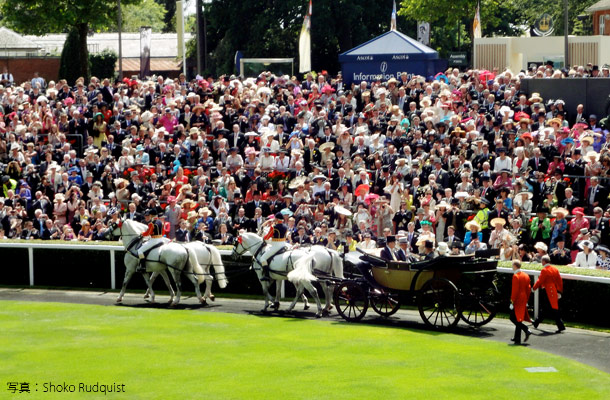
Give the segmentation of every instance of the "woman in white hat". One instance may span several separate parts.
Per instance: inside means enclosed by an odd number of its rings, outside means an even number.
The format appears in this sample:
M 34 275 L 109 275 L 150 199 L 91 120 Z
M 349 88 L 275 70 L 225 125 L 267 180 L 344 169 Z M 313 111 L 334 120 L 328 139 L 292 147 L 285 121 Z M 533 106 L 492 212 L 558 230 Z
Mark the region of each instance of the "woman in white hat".
M 67 222 L 66 215 L 68 210 L 65 201 L 65 197 L 63 193 L 56 193 L 54 199 L 54 203 L 53 215 L 55 216 L 55 220 L 60 228 Z
M 534 245 L 534 249 L 536 252 L 533 257 L 533 261 L 538 263 L 541 262 L 542 257 L 546 255 L 547 255 L 548 250 L 548 246 L 543 242 L 538 242 Z
M 590 240 L 583 240 L 577 245 L 582 251 L 577 254 L 576 258 L 574 263 L 569 265 L 574 267 L 583 268 L 595 269 L 597 264 L 597 260 L 598 258 L 596 252 L 593 250 L 595 246 Z

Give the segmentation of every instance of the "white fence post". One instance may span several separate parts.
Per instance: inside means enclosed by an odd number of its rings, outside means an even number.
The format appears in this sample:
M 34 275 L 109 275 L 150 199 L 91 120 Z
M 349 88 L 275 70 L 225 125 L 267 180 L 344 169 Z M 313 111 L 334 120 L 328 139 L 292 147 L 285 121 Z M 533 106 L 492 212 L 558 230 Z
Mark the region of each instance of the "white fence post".
M 110 261 L 111 281 L 111 289 L 116 289 L 116 279 L 115 258 L 115 250 L 110 250 Z
M 29 271 L 29 284 L 30 286 L 34 286 L 34 260 L 33 249 L 32 247 L 28 247 L 28 251 Z

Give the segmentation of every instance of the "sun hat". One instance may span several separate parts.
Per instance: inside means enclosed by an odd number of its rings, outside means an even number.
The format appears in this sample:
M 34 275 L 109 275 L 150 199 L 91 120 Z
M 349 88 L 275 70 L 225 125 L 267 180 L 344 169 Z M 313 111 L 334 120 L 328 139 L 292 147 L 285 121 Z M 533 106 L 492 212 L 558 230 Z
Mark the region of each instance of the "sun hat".
M 593 250 L 595 246 L 593 242 L 589 240 L 584 240 L 580 242 L 579 241 L 578 246 L 579 248 L 584 250 L 585 247 L 587 247 L 591 250 Z

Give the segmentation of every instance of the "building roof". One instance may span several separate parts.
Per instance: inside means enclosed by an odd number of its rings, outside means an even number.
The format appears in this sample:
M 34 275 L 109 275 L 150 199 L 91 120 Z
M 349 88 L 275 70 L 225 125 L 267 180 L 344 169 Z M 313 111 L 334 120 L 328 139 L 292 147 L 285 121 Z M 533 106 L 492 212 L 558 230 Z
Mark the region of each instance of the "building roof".
M 340 56 L 354 56 L 377 55 L 386 55 L 407 54 L 428 56 L 426 58 L 439 55 L 436 51 L 424 45 L 412 38 L 400 32 L 392 30 L 341 54 Z
M 600 11 L 610 10 L 610 0 L 602 0 L 592 5 L 584 11 L 590 14 L 591 14 L 595 12 Z
M 177 33 L 157 33 L 151 34 L 151 57 L 176 57 L 178 53 Z M 107 49 L 113 51 L 118 54 L 118 33 L 113 32 L 109 33 L 96 33 L 86 39 L 90 53 L 97 53 Z M 67 35 L 68 34 L 48 34 L 44 36 L 25 36 L 29 39 L 38 44 L 46 50 L 46 52 L 60 54 L 63 48 Z M 122 50 L 124 58 L 140 56 L 140 33 L 122 33 Z M 185 41 L 188 41 L 195 36 L 191 33 L 185 33 Z
M 34 42 L 20 35 L 12 30 L 5 27 L 0 27 L 0 50 L 10 50 L 14 49 L 31 50 L 37 51 L 41 46 Z
M 164 71 L 180 71 L 182 68 L 182 62 L 177 60 L 173 58 L 151 58 L 150 63 L 150 68 L 151 72 Z M 123 58 L 123 71 L 140 71 L 140 58 Z M 114 70 L 118 71 L 118 59 Z

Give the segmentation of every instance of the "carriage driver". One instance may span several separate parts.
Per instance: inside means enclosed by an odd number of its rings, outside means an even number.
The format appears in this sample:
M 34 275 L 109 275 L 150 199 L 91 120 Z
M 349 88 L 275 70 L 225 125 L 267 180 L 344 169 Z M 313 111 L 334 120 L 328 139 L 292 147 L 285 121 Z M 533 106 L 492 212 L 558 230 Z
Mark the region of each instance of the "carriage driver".
M 158 244 L 162 244 L 169 243 L 169 240 L 162 237 L 163 229 L 163 222 L 157 218 L 157 211 L 154 209 L 150 209 L 145 212 L 146 220 L 148 223 L 148 229 L 140 235 L 143 237 L 151 237 L 143 244 L 142 244 L 138 250 L 138 256 L 140 260 L 140 264 L 136 272 L 146 272 L 145 259 L 147 254 L 152 248 Z
M 270 247 L 260 258 L 259 262 L 263 268 L 263 276 L 262 281 L 269 281 L 269 271 L 268 260 L 287 247 L 286 241 L 286 237 L 288 229 L 283 223 L 283 215 L 280 213 L 276 213 L 273 221 L 274 225 L 265 236 L 264 239 L 267 240 L 271 239 Z

